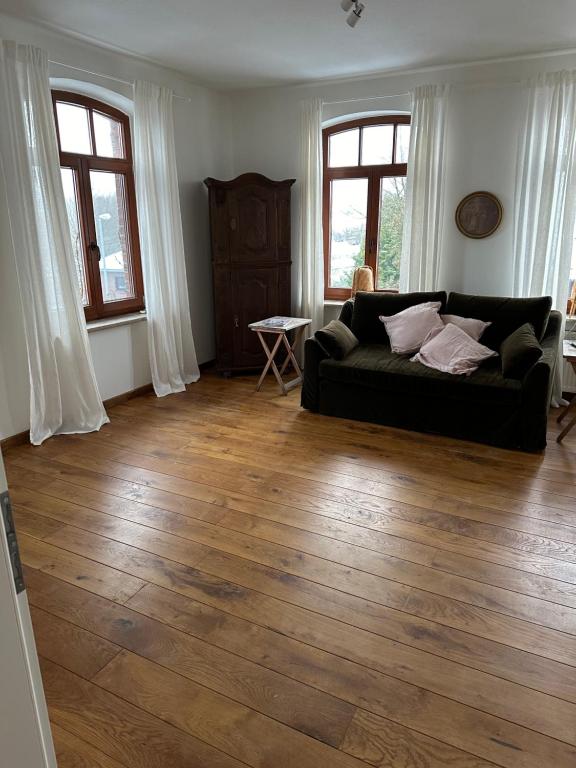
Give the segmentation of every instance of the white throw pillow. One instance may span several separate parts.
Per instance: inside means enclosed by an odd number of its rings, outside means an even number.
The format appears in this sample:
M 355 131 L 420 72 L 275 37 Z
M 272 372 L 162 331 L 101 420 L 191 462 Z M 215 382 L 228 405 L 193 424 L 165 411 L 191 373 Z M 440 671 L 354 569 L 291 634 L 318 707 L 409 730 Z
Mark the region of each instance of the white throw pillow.
M 484 332 L 492 323 L 473 318 L 467 318 L 456 315 L 440 315 L 445 325 L 450 323 L 462 329 L 475 340 L 478 341 Z
M 413 357 L 412 361 L 421 363 L 433 369 L 452 374 L 469 375 L 475 371 L 484 360 L 497 356 L 496 352 L 480 344 L 469 336 L 465 331 L 453 324 L 447 324 L 440 332 L 434 330 L 422 346 L 419 352 Z
M 379 316 L 380 320 L 385 326 L 391 345 L 391 351 L 400 354 L 411 354 L 418 351 L 431 331 L 438 328 L 443 329 L 443 324 L 438 313 L 441 306 L 441 302 L 425 302 L 410 307 L 392 316 Z

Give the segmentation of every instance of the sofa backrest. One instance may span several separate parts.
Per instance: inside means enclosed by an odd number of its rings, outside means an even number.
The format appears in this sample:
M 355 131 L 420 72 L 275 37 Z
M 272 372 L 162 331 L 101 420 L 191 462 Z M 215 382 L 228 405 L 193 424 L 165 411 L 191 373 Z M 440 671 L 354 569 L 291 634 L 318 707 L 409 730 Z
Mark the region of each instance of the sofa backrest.
M 440 311 L 443 312 L 447 299 L 446 292 L 389 293 L 377 292 L 358 292 L 355 297 L 351 323 L 351 329 L 361 343 L 380 344 L 390 344 L 384 325 L 379 319 L 380 315 L 388 316 L 393 315 L 417 304 L 433 301 L 441 303 L 442 307 Z
M 544 337 L 552 305 L 552 300 L 549 296 L 530 298 L 516 298 L 470 295 L 451 292 L 448 298 L 445 313 L 480 319 L 491 324 L 480 337 L 480 343 L 498 352 L 502 341 L 524 323 L 531 323 L 539 340 Z

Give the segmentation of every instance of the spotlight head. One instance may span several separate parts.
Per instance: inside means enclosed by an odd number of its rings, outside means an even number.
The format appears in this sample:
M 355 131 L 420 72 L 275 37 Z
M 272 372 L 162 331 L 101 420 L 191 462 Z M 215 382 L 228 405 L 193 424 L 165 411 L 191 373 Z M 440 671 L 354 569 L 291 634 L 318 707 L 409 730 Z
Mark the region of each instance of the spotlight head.
M 357 24 L 360 19 L 363 12 L 365 8 L 364 4 L 360 2 L 355 2 L 355 7 L 350 13 L 347 18 L 347 23 L 350 27 L 354 28 Z
M 345 12 L 349 12 L 354 4 L 354 0 L 341 0 L 341 7 Z

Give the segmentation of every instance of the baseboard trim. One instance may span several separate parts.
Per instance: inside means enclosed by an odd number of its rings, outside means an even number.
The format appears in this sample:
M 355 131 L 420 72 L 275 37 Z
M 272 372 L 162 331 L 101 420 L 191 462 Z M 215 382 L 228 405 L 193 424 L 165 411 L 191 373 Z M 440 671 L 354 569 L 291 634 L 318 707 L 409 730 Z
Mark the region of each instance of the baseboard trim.
M 24 445 L 30 443 L 30 434 L 29 430 L 25 431 L 6 438 L 0 440 L 0 449 L 4 451 Z
M 150 383 L 142 386 L 103 401 L 104 406 L 108 409 L 132 399 L 149 393 L 154 391 L 152 383 Z M 5 451 L 22 445 L 29 444 L 30 440 L 29 430 L 24 431 L 0 440 L 0 449 Z M 213 359 L 199 365 L 200 371 L 205 371 L 214 367 L 216 361 Z
M 118 395 L 103 401 L 104 407 L 108 409 L 139 396 L 147 394 L 153 391 L 153 387 L 152 383 L 147 384 L 129 391 Z
M 153 390 L 153 385 L 150 383 L 121 394 L 103 401 L 104 406 L 108 409 L 141 395 L 147 394 Z M 30 440 L 30 432 L 28 430 L 0 440 L 0 448 L 5 451 L 22 445 L 29 444 Z

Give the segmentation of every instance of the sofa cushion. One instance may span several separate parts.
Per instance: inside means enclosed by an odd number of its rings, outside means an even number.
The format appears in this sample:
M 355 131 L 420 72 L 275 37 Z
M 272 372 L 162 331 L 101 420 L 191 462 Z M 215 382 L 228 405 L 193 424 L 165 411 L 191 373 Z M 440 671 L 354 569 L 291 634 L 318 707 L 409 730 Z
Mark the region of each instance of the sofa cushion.
M 412 362 L 419 362 L 428 367 L 454 375 L 470 375 L 478 369 L 480 365 L 488 359 L 497 356 L 496 352 L 476 341 L 461 328 L 448 322 L 441 331 L 432 333 L 416 355 L 412 358 Z
M 450 324 L 455 325 L 467 333 L 470 337 L 476 341 L 478 341 L 486 329 L 491 323 L 474 318 L 467 318 L 456 315 L 451 315 L 445 314 L 440 316 L 445 325 Z
M 470 295 L 451 292 L 446 307 L 446 314 L 454 314 L 492 322 L 490 326 L 485 330 L 478 341 L 494 350 L 499 351 L 501 343 L 514 331 L 525 323 L 531 323 L 534 328 L 536 336 L 540 341 L 545 332 L 552 304 L 552 297 L 520 298 L 514 298 Z
M 342 361 L 327 359 L 320 362 L 320 377 L 334 382 L 380 390 L 382 398 L 391 397 L 395 393 L 409 393 L 417 397 L 429 396 L 461 399 L 469 399 L 471 409 L 475 401 L 517 404 L 520 398 L 521 384 L 518 380 L 504 378 L 501 372 L 500 359 L 496 357 L 489 360 L 469 376 L 455 376 L 432 369 L 391 352 L 386 345 L 360 345 L 355 349 Z
M 315 337 L 327 353 L 333 358 L 337 360 L 341 360 L 347 356 L 358 344 L 358 340 L 349 328 L 342 322 L 338 320 L 332 320 L 326 326 L 315 333 Z
M 389 340 L 384 326 L 380 321 L 378 317 L 394 315 L 414 305 L 426 302 L 440 302 L 442 312 L 446 303 L 446 292 L 397 293 L 371 292 L 359 292 L 354 299 L 354 307 L 352 315 L 351 329 L 361 344 L 388 344 Z
M 502 342 L 500 349 L 503 376 L 515 379 L 522 379 L 528 371 L 542 356 L 542 350 L 531 324 L 526 323 L 511 334 Z
M 426 302 L 408 308 L 392 316 L 379 316 L 380 321 L 384 324 L 390 343 L 391 351 L 400 354 L 412 354 L 418 351 L 431 332 L 435 330 L 442 330 L 444 326 L 438 312 L 441 306 L 440 302 Z

